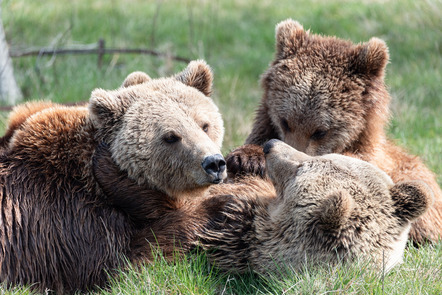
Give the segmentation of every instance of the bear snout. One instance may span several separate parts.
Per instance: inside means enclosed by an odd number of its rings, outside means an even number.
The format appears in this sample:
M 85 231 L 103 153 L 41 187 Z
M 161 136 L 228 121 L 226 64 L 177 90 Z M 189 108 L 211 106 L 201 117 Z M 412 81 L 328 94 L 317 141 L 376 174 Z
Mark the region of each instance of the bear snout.
M 264 146 L 263 149 L 264 154 L 266 154 L 270 153 L 270 151 L 274 146 L 276 143 L 280 141 L 281 140 L 276 139 L 272 139 L 268 141 L 267 141 Z
M 224 178 L 226 169 L 226 163 L 224 157 L 220 154 L 214 154 L 216 155 L 212 155 L 205 157 L 202 163 L 202 166 L 204 170 L 209 176 L 213 177 L 212 183 L 216 184 L 221 182 Z

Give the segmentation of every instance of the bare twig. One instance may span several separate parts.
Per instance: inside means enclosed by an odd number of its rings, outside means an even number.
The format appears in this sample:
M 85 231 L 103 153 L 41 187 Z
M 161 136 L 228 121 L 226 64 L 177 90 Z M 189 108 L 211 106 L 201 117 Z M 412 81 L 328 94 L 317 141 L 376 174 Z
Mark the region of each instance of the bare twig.
M 104 53 L 105 47 L 105 43 L 104 39 L 100 39 L 98 44 L 98 68 L 101 69 L 102 65 L 102 61 Z
M 41 49 L 35 49 L 27 50 L 20 52 L 11 52 L 10 55 L 13 58 L 23 57 L 27 56 L 31 56 L 54 55 L 79 54 L 113 54 L 117 53 L 126 54 L 146 54 L 154 56 L 169 58 L 178 61 L 188 63 L 190 62 L 190 59 L 184 57 L 169 55 L 171 54 L 164 53 L 149 49 L 144 49 L 134 48 L 136 49 L 124 48 L 119 49 L 111 48 L 87 48 L 83 49 L 77 48 L 61 48 L 57 49 L 49 48 L 43 48 Z

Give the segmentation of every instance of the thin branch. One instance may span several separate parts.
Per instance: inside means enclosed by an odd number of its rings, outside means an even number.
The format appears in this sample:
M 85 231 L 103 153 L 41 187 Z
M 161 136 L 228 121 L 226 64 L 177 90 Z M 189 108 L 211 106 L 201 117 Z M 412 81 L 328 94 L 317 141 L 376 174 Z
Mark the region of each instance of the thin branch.
M 35 49 L 27 50 L 20 52 L 10 52 L 10 56 L 13 58 L 38 55 L 36 56 L 49 55 L 54 55 L 77 54 L 113 54 L 117 53 L 128 54 L 145 54 L 173 59 L 173 60 L 182 62 L 189 63 L 190 59 L 178 56 L 175 56 L 153 50 L 147 49 L 105 49 L 96 48 L 82 49 L 74 49 L 64 48 L 57 49 L 43 48 L 41 49 Z

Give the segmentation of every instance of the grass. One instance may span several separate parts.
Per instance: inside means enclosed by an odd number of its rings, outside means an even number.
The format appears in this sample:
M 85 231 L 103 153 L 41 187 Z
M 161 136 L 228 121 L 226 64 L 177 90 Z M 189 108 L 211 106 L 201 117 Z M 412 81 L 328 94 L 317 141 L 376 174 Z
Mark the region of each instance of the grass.
M 412 153 L 420 156 L 437 175 L 440 185 L 442 181 L 442 126 L 441 29 L 442 3 L 437 0 L 368 1 L 336 0 L 297 1 L 289 0 L 272 1 L 230 0 L 223 1 L 189 0 L 112 1 L 62 0 L 31 1 L 27 0 L 2 0 L 2 18 L 7 38 L 12 50 L 50 46 L 61 47 L 95 43 L 102 37 L 108 47 L 148 48 L 193 59 L 204 58 L 213 68 L 215 76 L 213 97 L 223 113 L 226 130 L 224 154 L 243 143 L 251 128 L 254 112 L 262 93 L 258 80 L 274 55 L 274 27 L 276 23 L 290 17 L 299 21 L 313 32 L 336 36 L 358 42 L 368 41 L 373 35 L 384 39 L 389 46 L 391 59 L 387 72 L 386 82 L 392 95 L 392 122 L 388 129 L 390 136 Z M 381 280 L 377 274 L 356 265 L 334 268 L 327 267 L 281 278 L 265 279 L 254 276 L 230 276 L 207 270 L 207 263 L 202 260 L 169 264 L 164 261 L 136 270 L 121 273 L 110 290 L 97 293 L 144 293 L 251 294 L 276 293 L 309 294 L 313 293 L 378 294 L 442 294 L 441 280 L 442 250 L 440 245 L 408 249 L 405 263 Z M 105 56 L 102 68 L 97 68 L 97 56 L 72 56 L 28 57 L 13 60 L 16 78 L 27 100 L 44 98 L 63 103 L 88 100 L 91 91 L 97 87 L 108 89 L 117 88 L 129 72 L 143 70 L 153 77 L 170 75 L 184 68 L 185 64 L 166 59 L 142 55 L 115 55 Z M 24 288 L 4 291 L 8 294 L 28 294 Z M 1 116 L 0 132 L 4 128 L 7 113 Z
M 155 256 L 155 262 L 151 264 L 145 264 L 138 268 L 130 268 L 129 270 L 119 271 L 117 276 L 113 277 L 109 288 L 96 292 L 96 294 L 149 294 L 153 293 L 158 294 L 215 294 L 220 282 L 220 278 L 216 269 L 208 264 L 204 254 L 198 255 L 190 256 L 188 260 L 179 260 L 175 263 L 171 263 L 165 260 L 160 254 Z
M 442 271 L 440 267 L 442 260 L 442 242 L 435 245 L 428 245 L 419 249 L 411 247 L 406 251 L 404 262 L 385 275 L 381 271 L 371 268 L 366 261 L 359 261 L 349 264 L 341 264 L 334 266 L 323 265 L 315 267 L 307 266 L 301 271 L 296 272 L 289 269 L 282 270 L 277 274 L 270 274 L 265 277 L 250 273 L 239 275 L 223 273 L 208 263 L 204 254 L 189 256 L 185 259 L 177 260 L 173 263 L 167 261 L 160 255 L 156 257 L 154 263 L 120 271 L 111 279 L 110 286 L 90 293 L 91 295 L 124 294 L 307 294 L 424 294 L 442 294 Z M 9 289 L 0 287 L 0 294 L 35 294 L 27 288 L 19 288 Z
M 208 263 L 204 254 L 189 256 L 187 260 L 179 260 L 173 264 L 165 261 L 161 256 L 157 257 L 154 263 L 140 268 L 123 271 L 114 279 L 108 289 L 99 291 L 93 294 L 223 294 L 331 294 L 440 294 L 442 290 L 442 270 L 440 269 L 442 253 L 442 243 L 433 246 L 429 245 L 418 249 L 412 247 L 407 250 L 403 264 L 396 267 L 389 273 L 383 276 L 381 271 L 374 269 L 365 261 L 359 261 L 349 264 L 341 264 L 334 266 L 323 265 L 315 267 L 307 266 L 301 271 L 296 272 L 290 269 L 282 269 L 279 273 L 266 276 L 260 276 L 250 273 L 238 275 L 222 273 Z

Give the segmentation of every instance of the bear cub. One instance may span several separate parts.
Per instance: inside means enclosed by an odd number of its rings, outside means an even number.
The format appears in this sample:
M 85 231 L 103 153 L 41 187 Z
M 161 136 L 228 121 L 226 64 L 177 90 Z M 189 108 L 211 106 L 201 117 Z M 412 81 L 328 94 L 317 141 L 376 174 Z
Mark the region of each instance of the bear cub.
M 387 174 L 370 163 L 354 158 L 337 154 L 330 154 L 319 156 L 311 156 L 298 151 L 279 140 L 272 140 L 265 144 L 263 152 L 267 162 L 267 172 L 276 190 L 276 198 L 248 199 L 234 198 L 221 209 L 223 216 L 214 221 L 200 236 L 200 243 L 208 252 L 208 257 L 223 269 L 236 272 L 240 272 L 249 268 L 264 275 L 270 271 L 276 272 L 285 265 L 299 270 L 307 265 L 366 259 L 382 269 L 389 270 L 402 260 L 412 222 L 426 211 L 433 201 L 430 197 L 429 187 L 421 181 L 402 182 L 395 184 Z M 237 257 L 240 252 L 244 257 Z
M 436 241 L 442 236 L 442 192 L 433 174 L 422 162 L 419 158 L 408 154 L 387 138 L 385 128 L 388 122 L 390 96 L 384 83 L 384 72 L 389 58 L 388 49 L 383 40 L 373 38 L 367 43 L 357 44 L 334 37 L 313 34 L 305 30 L 298 22 L 288 19 L 276 25 L 276 51 L 275 58 L 262 77 L 261 84 L 264 91 L 261 102 L 256 114 L 252 130 L 244 145 L 230 153 L 226 158 L 230 178 L 243 173 L 249 173 L 265 175 L 265 162 L 261 147 L 266 141 L 274 138 L 282 140 L 298 150 L 314 156 L 330 153 L 338 153 L 356 157 L 374 164 L 383 170 L 396 182 L 412 180 L 422 180 L 432 188 L 428 192 L 435 195 L 434 205 L 420 218 L 414 222 L 410 235 L 413 242 Z

